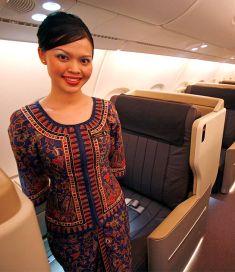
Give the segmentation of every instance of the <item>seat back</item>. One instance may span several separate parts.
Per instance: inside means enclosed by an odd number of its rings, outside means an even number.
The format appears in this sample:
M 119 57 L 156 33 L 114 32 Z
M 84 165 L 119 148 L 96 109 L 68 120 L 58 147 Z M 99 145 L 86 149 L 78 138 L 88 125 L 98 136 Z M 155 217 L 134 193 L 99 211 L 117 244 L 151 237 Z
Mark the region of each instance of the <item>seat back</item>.
M 36 271 L 42 271 L 49 272 L 49 267 L 44 247 L 32 202 L 18 189 L 13 184 L 13 183 L 0 168 L 0 271 Z
M 122 95 L 112 98 L 118 112 L 123 132 L 123 137 L 126 155 L 127 167 L 126 176 L 121 180 L 122 185 L 159 202 L 172 209 L 187 198 L 189 192 L 192 188 L 193 182 L 192 174 L 190 170 L 189 161 L 191 134 L 192 124 L 198 116 L 197 111 L 192 105 L 158 100 L 147 98 Z

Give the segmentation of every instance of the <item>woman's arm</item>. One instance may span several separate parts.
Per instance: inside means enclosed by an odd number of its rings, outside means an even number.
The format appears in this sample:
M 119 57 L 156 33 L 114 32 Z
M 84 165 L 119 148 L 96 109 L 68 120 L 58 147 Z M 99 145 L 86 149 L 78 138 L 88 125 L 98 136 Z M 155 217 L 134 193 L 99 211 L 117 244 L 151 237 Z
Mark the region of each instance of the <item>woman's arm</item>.
M 28 121 L 20 110 L 18 110 L 11 116 L 10 125 L 8 131 L 11 145 L 16 161 L 18 169 L 19 175 L 20 180 L 23 192 L 31 199 L 35 206 L 42 204 L 46 200 L 49 189 L 49 181 L 48 177 L 44 174 L 43 166 L 38 153 L 36 139 L 34 132 Z
M 110 129 L 111 145 L 109 157 L 110 163 L 111 168 L 114 175 L 118 178 L 124 176 L 126 166 L 124 149 L 122 137 L 121 125 L 118 116 L 117 112 L 114 105 L 110 101 L 110 109 L 109 113 L 110 123 L 111 128 Z

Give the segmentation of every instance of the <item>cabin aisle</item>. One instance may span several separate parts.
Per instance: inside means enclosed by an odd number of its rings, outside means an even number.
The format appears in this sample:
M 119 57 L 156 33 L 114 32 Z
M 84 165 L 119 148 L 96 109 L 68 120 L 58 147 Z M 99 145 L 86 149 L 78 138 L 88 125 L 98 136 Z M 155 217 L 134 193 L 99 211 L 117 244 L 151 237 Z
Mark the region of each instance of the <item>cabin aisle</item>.
M 47 239 L 45 239 L 44 242 L 44 246 L 48 257 L 48 261 L 50 266 L 50 271 L 53 272 L 64 272 L 63 268 L 60 265 L 55 259 L 51 252 Z
M 207 272 L 211 271 L 216 272 L 223 271 L 235 271 L 235 189 L 228 195 L 216 194 L 211 196 L 209 204 L 208 222 L 207 223 L 205 236 L 198 253 L 187 271 L 194 272 L 198 271 L 203 272 Z

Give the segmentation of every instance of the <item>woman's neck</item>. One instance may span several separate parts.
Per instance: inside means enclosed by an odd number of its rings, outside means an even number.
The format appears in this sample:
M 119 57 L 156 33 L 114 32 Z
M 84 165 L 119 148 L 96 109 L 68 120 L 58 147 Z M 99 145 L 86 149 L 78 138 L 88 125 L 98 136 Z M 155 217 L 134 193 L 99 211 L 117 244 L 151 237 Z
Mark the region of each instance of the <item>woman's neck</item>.
M 44 98 L 41 102 L 45 105 L 45 104 L 51 108 L 71 107 L 72 107 L 84 102 L 87 98 L 87 96 L 80 91 L 72 94 L 73 93 L 63 93 L 55 92 L 52 90 L 48 96 Z

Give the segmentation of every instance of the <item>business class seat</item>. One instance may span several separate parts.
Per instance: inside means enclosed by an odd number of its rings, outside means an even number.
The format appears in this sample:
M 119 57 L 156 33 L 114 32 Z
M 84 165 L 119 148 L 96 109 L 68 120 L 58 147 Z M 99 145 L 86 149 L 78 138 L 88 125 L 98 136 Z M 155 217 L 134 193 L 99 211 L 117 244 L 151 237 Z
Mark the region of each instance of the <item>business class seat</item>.
M 21 190 L 14 185 L 14 184 L 0 168 L 0 271 L 5 272 L 31 271 L 36 272 L 45 272 L 50 271 L 40 231 L 39 229 L 35 212 L 32 202 L 23 194 Z
M 219 166 L 218 173 L 215 184 L 213 188 L 213 193 L 221 192 L 225 194 L 228 193 L 235 180 L 235 86 L 231 85 L 223 84 L 196 84 L 188 86 L 185 92 L 191 94 L 200 95 L 204 96 L 217 97 L 223 99 L 226 110 L 226 114 L 224 130 L 221 152 L 220 164 Z
M 225 112 L 221 99 L 194 99 L 195 96 L 188 96 L 184 94 L 176 94 L 159 92 L 135 91 L 122 95 L 116 96 L 111 99 L 115 104 L 121 122 L 126 156 L 127 169 L 125 177 L 120 181 L 127 201 L 130 224 L 130 228 L 132 244 L 133 271 L 179 271 L 183 269 L 200 239 L 203 235 L 208 203 L 212 185 L 216 175 L 214 164 L 218 166 Z M 199 107 L 210 109 L 211 112 L 199 118 Z M 218 137 L 214 140 L 213 133 L 215 127 L 218 132 Z M 138 200 L 139 206 L 133 208 L 132 203 L 136 204 Z M 208 151 L 213 150 L 213 157 Z

